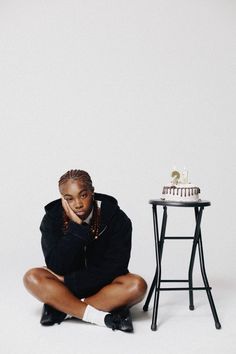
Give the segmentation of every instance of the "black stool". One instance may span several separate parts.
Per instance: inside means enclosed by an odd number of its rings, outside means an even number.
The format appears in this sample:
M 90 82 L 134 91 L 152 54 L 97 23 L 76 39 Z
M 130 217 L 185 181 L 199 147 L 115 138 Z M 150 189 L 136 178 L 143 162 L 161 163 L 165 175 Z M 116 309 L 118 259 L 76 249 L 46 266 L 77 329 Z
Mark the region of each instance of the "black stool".
M 152 204 L 154 232 L 155 244 L 156 264 L 156 271 L 145 303 L 143 308 L 144 312 L 148 310 L 149 303 L 155 288 L 154 304 L 151 328 L 154 332 L 157 328 L 157 319 L 159 296 L 160 291 L 187 290 L 189 291 L 189 309 L 194 311 L 193 296 L 193 290 L 206 290 L 211 309 L 214 319 L 216 328 L 220 330 L 221 326 L 217 314 L 206 273 L 204 261 L 202 239 L 200 226 L 204 207 L 210 206 L 210 202 L 205 200 L 194 202 L 182 202 L 166 201 L 160 199 L 156 200 L 150 200 L 149 203 Z M 172 280 L 174 279 L 164 280 L 161 279 L 161 263 L 164 241 L 167 239 L 192 239 L 193 242 L 188 274 L 188 280 Z M 167 220 L 167 207 L 190 207 L 194 208 L 196 223 L 194 235 L 193 237 L 182 236 L 176 237 L 169 237 L 165 236 Z M 196 250 L 197 246 L 199 251 L 200 267 L 203 280 L 205 287 L 193 287 L 192 275 Z M 179 287 L 161 288 L 159 284 L 163 282 L 188 282 L 188 287 Z M 163 213 L 160 238 L 159 237 L 157 211 L 157 206 L 163 206 Z

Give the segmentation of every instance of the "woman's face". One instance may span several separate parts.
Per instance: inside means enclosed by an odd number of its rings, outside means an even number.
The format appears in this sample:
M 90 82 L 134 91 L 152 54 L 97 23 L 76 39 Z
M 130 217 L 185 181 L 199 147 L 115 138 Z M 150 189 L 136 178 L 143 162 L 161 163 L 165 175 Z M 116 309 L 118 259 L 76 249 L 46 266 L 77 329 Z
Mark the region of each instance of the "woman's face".
M 80 180 L 76 180 L 70 179 L 68 181 L 62 184 L 59 188 L 60 192 L 63 197 L 68 203 L 72 210 L 83 220 L 85 220 L 91 212 L 93 203 L 93 192 L 87 188 L 85 184 L 81 183 Z

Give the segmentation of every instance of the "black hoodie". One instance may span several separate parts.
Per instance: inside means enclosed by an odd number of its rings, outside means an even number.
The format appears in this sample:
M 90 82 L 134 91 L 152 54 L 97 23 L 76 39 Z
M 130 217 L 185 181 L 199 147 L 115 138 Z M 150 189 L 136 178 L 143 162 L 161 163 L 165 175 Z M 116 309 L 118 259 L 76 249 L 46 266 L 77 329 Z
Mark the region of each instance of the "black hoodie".
M 64 283 L 74 294 L 80 298 L 90 296 L 109 283 L 116 277 L 127 273 L 130 256 L 131 244 L 132 225 L 130 219 L 119 207 L 116 199 L 105 194 L 95 193 L 95 200 L 101 201 L 101 221 L 99 229 L 99 236 L 96 240 L 92 237 L 89 226 L 78 224 L 70 220 L 68 225 L 68 229 L 65 234 L 62 229 L 63 223 L 63 208 L 60 198 L 50 203 L 45 206 L 45 214 L 40 225 L 40 229 L 42 234 L 41 243 L 47 267 L 57 274 L 64 276 Z

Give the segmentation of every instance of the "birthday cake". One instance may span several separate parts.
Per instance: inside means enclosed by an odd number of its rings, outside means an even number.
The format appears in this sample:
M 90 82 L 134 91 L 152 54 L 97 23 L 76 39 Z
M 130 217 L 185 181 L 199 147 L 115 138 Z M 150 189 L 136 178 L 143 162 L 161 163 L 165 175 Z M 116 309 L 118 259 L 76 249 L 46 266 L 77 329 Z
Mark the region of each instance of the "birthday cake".
M 199 200 L 200 188 L 197 186 L 191 183 L 189 183 L 188 178 L 188 172 L 185 170 L 182 172 L 175 170 L 171 173 L 172 180 L 171 183 L 164 186 L 163 185 L 163 189 L 161 199 L 168 201 L 194 202 Z

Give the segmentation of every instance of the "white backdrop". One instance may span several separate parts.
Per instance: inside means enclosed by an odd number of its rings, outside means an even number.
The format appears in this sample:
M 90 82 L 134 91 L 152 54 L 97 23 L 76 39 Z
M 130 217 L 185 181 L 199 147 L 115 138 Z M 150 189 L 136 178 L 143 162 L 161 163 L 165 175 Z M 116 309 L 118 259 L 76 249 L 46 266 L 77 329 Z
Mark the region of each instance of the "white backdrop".
M 235 32 L 235 2 L 227 0 L 181 1 L 167 0 L 91 0 L 83 1 L 73 0 L 29 1 L 0 0 L 0 107 L 1 127 L 0 131 L 1 173 L 1 267 L 10 285 L 22 289 L 22 298 L 28 296 L 22 288 L 21 277 L 28 268 L 43 264 L 40 242 L 39 225 L 44 212 L 42 207 L 50 201 L 59 197 L 57 186 L 58 178 L 69 169 L 84 169 L 90 173 L 97 191 L 113 195 L 117 198 L 121 207 L 133 221 L 133 246 L 130 270 L 140 274 L 150 283 L 154 269 L 154 249 L 151 208 L 147 200 L 160 197 L 162 185 L 170 181 L 170 171 L 174 165 L 188 168 L 191 181 L 201 187 L 203 199 L 210 199 L 213 205 L 204 212 L 202 225 L 207 271 L 217 290 L 217 284 L 235 276 L 235 214 L 234 209 L 236 168 L 235 163 L 235 65 L 236 59 Z M 182 211 L 170 211 L 169 228 L 171 233 L 192 233 L 193 219 Z M 178 245 L 178 253 L 172 245 L 166 251 L 165 270 L 168 275 L 183 270 L 185 247 L 182 243 L 182 248 Z

